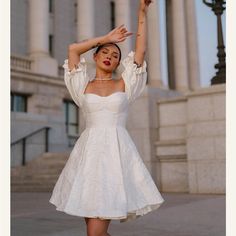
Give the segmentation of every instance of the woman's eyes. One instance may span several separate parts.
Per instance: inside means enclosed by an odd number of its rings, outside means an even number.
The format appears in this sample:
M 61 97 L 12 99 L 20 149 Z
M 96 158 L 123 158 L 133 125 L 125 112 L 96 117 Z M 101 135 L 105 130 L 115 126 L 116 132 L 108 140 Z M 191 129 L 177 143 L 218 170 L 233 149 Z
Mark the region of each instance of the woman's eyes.
M 102 52 L 106 54 L 109 52 L 103 51 Z M 118 56 L 114 55 L 113 56 L 113 57 L 118 58 Z

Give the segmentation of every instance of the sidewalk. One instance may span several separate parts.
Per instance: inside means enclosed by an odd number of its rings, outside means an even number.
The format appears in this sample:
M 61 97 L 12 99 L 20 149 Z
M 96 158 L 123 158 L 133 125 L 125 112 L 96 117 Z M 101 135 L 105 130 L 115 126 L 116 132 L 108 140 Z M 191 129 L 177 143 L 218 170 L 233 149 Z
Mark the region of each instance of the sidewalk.
M 141 217 L 133 221 L 124 223 L 114 220 L 111 221 L 108 232 L 113 236 L 225 236 L 225 195 L 207 195 L 183 194 L 161 193 L 165 201 L 160 208 Z M 80 217 L 71 216 L 55 210 L 55 206 L 48 202 L 51 193 L 33 193 L 11 193 L 11 236 L 86 236 L 86 227 L 84 219 Z

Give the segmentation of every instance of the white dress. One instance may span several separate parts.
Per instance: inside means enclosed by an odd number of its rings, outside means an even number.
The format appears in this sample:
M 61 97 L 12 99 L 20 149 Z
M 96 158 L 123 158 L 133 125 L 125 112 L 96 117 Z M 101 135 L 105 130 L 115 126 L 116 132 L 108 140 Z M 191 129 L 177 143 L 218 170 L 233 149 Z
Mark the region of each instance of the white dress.
M 164 200 L 162 197 L 141 158 L 126 128 L 126 120 L 128 113 L 129 104 L 132 102 L 141 94 L 145 87 L 147 78 L 146 65 L 146 60 L 139 69 L 134 62 L 134 53 L 132 50 L 126 58 L 121 61 L 125 69 L 122 74 L 125 84 L 125 92 L 117 92 L 105 97 L 90 93 L 84 94 L 85 88 L 90 80 L 87 74 L 86 63 L 84 58 L 81 59 L 77 69 L 74 69 L 70 72 L 68 68 L 68 59 L 63 66 L 65 70 L 65 83 L 74 101 L 80 108 L 86 120 L 86 127 L 76 142 L 67 162 L 64 167 L 54 187 L 51 197 L 49 201 L 56 206 L 56 210 L 61 211 L 74 216 L 99 218 L 104 219 L 116 219 L 125 222 L 131 219 L 134 219 L 160 207 Z

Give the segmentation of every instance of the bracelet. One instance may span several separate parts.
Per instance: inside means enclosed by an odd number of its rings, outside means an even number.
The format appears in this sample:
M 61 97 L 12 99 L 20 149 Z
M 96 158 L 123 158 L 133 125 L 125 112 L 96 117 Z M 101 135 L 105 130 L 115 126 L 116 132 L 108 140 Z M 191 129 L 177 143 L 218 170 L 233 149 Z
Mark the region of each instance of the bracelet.
M 135 60 L 134 63 L 135 65 L 136 63 L 138 69 L 139 68 L 143 65 L 142 64 L 138 64 Z

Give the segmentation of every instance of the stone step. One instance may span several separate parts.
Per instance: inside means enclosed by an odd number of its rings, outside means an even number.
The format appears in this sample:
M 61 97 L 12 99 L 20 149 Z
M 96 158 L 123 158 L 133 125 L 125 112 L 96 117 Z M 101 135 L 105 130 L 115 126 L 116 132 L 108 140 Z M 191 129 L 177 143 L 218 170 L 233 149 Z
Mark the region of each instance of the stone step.
M 26 180 L 30 179 L 28 180 L 33 179 L 47 179 L 58 178 L 59 176 L 59 174 L 52 174 L 54 175 L 48 174 L 41 174 L 39 175 L 25 175 L 19 178 L 14 177 L 10 179 L 12 180 L 10 181 L 15 180 Z
M 34 185 L 22 186 L 18 186 L 14 185 L 16 186 L 11 186 L 11 191 L 14 192 L 52 192 L 54 185 L 50 185 L 38 186 L 37 187 Z
M 29 163 L 24 167 L 29 168 L 31 168 L 36 166 L 36 167 L 40 166 L 45 167 L 43 166 L 48 167 L 46 166 L 50 167 L 61 166 L 65 165 L 65 164 L 67 161 L 67 159 L 63 160 L 42 160 Z
M 61 169 L 51 169 L 35 170 L 31 170 L 17 173 L 13 173 L 11 174 L 11 178 L 17 178 L 24 176 L 30 176 L 49 175 L 53 176 L 54 175 L 59 175 L 62 171 L 63 168 L 59 168 Z
M 11 183 L 11 186 L 27 186 L 32 185 L 36 186 L 36 184 L 38 188 L 38 186 L 49 185 L 53 185 L 57 182 L 55 181 L 45 181 L 47 182 L 38 180 L 37 181 L 35 180 L 30 181 L 29 179 L 29 181 L 19 182 L 17 182 Z
M 11 180 L 16 179 L 22 179 L 37 178 L 41 178 L 39 177 L 46 178 L 52 178 L 56 177 L 60 175 L 61 171 L 53 173 L 45 172 L 36 173 L 34 172 L 27 172 L 19 176 L 11 176 Z
M 26 191 L 51 191 L 64 167 L 68 159 L 69 155 L 68 153 L 44 153 L 43 155 L 31 161 L 25 166 L 16 167 L 11 169 L 11 191 L 17 191 L 21 192 Z
M 34 165 L 40 163 L 38 164 L 49 163 L 64 163 L 69 159 L 67 158 L 62 159 L 54 158 L 50 158 L 52 159 L 46 158 L 40 158 L 42 159 L 34 160 L 32 161 L 27 163 L 27 167 L 28 166 Z
M 27 182 L 57 182 L 55 181 L 59 178 L 58 174 L 57 176 L 49 177 L 45 176 L 47 177 L 41 176 L 34 176 L 29 178 L 29 177 L 11 179 L 11 183 L 13 184 L 17 183 L 21 183 L 23 184 Z

